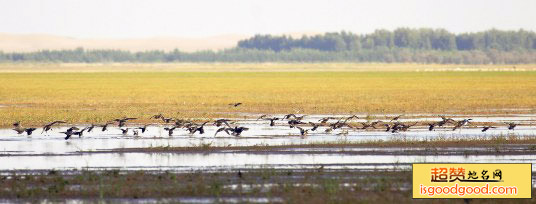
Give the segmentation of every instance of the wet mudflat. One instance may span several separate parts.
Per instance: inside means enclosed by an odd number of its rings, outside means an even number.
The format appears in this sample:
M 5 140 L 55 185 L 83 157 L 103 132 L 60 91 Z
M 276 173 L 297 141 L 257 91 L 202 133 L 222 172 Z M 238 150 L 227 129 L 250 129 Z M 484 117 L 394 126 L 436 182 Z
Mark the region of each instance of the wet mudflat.
M 37 170 L 27 171 L 0 171 L 0 202 L 77 203 L 93 203 L 97 202 L 128 203 L 249 203 L 349 203 L 363 202 L 402 203 L 426 202 L 426 200 L 411 200 L 411 171 L 400 169 L 392 169 L 388 170 L 326 169 L 321 167 L 312 169 L 275 169 L 269 168 L 247 169 L 237 169 L 221 171 L 193 171 L 181 172 L 154 170 L 136 171 L 108 170 L 67 170 L 59 171 L 51 170 L 41 171 Z M 477 203 L 497 202 L 504 203 L 531 203 L 532 199 L 510 199 L 488 200 L 477 199 L 472 202 Z M 434 203 L 464 203 L 463 199 L 449 199 L 447 200 L 434 200 Z

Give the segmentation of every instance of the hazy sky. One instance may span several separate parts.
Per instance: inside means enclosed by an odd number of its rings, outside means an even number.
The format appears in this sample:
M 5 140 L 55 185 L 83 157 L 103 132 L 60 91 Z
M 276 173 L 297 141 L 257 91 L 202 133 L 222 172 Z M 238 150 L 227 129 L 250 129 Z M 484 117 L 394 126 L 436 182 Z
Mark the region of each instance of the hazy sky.
M 368 33 L 380 28 L 393 29 L 399 27 L 424 27 L 445 28 L 454 32 L 480 31 L 492 28 L 505 29 L 523 29 L 536 31 L 536 0 L 530 0 L 362 0 L 225 0 L 48 0 L 0 0 L 0 33 L 42 33 L 76 37 L 97 37 L 130 38 L 160 36 L 211 36 L 225 34 L 245 34 L 299 32 L 318 32 L 348 30 L 357 33 Z

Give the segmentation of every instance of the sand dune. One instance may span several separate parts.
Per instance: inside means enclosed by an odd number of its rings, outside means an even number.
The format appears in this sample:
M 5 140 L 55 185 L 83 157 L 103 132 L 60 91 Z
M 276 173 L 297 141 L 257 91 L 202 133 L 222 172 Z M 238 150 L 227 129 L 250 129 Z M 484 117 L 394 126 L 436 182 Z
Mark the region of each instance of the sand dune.
M 156 50 L 163 50 L 168 51 L 176 49 L 183 51 L 190 52 L 202 50 L 217 50 L 234 47 L 239 40 L 249 37 L 245 35 L 224 35 L 211 37 L 197 38 L 165 37 L 161 37 L 133 39 L 83 39 L 50 35 L 42 34 L 6 34 L 0 33 L 0 50 L 4 52 L 28 52 L 48 49 L 49 50 L 72 49 L 79 47 L 90 49 L 117 49 L 133 51 Z
M 44 34 L 16 34 L 0 33 L 0 51 L 7 52 L 29 52 L 43 50 L 50 50 L 73 49 L 80 47 L 87 49 L 116 49 L 132 51 L 160 50 L 169 51 L 176 49 L 187 52 L 191 52 L 203 50 L 218 50 L 235 47 L 238 41 L 244 39 L 251 37 L 251 35 L 244 35 L 236 34 L 222 35 L 210 37 L 161 37 L 130 39 L 98 38 L 93 39 L 89 38 L 76 38 L 52 35 Z M 299 38 L 303 35 L 313 35 L 320 34 L 320 32 L 290 32 L 276 35 L 288 35 L 294 38 Z

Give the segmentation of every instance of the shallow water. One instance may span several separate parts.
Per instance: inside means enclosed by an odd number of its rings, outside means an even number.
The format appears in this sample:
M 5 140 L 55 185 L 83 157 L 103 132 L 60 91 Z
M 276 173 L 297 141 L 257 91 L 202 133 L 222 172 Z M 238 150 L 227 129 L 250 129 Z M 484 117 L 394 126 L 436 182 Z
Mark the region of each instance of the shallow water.
M 238 124 L 251 128 L 240 137 L 229 136 L 221 132 L 214 138 L 214 133 L 217 127 L 211 126 L 205 127 L 206 133 L 202 135 L 190 135 L 184 130 L 177 130 L 172 137 L 168 136 L 162 125 L 154 125 L 138 137 L 134 137 L 131 131 L 124 137 L 118 127 L 111 127 L 106 133 L 97 128 L 80 138 L 76 136 L 66 141 L 62 133 L 67 127 L 57 127 L 51 132 L 42 135 L 39 128 L 32 136 L 18 135 L 12 129 L 0 129 L 0 170 L 33 169 L 100 168 L 145 169 L 199 169 L 254 168 L 264 166 L 279 168 L 315 168 L 324 164 L 328 168 L 391 168 L 399 164 L 408 167 L 411 162 L 437 162 L 441 161 L 458 162 L 525 162 L 536 163 L 536 155 L 494 156 L 485 155 L 479 156 L 433 156 L 419 155 L 415 156 L 393 155 L 343 155 L 334 150 L 332 154 L 301 153 L 297 154 L 288 153 L 262 154 L 224 152 L 206 154 L 194 153 L 88 153 L 80 154 L 79 151 L 92 151 L 125 148 L 197 146 L 210 144 L 210 146 L 239 146 L 305 144 L 320 142 L 329 142 L 403 139 L 414 140 L 428 139 L 440 137 L 445 138 L 488 137 L 500 135 L 535 136 L 536 126 L 520 126 L 514 131 L 507 130 L 505 126 L 482 133 L 479 128 L 466 128 L 452 132 L 449 128 L 429 132 L 426 127 L 413 128 L 409 131 L 395 134 L 378 130 L 358 131 L 350 130 L 347 136 L 336 136 L 340 129 L 329 134 L 324 132 L 323 126 L 306 137 L 299 136 L 299 130 L 290 128 L 280 121 L 277 126 L 269 127 L 269 121 L 239 120 Z M 486 116 L 455 116 L 454 119 L 472 118 L 477 122 L 519 122 L 525 124 L 533 124 L 536 114 L 517 114 L 516 115 Z M 417 118 L 401 119 L 402 122 L 419 121 L 440 121 L 438 117 L 424 114 L 406 115 Z M 307 116 L 305 121 L 316 121 L 328 115 Z M 353 120 L 358 123 L 366 120 Z

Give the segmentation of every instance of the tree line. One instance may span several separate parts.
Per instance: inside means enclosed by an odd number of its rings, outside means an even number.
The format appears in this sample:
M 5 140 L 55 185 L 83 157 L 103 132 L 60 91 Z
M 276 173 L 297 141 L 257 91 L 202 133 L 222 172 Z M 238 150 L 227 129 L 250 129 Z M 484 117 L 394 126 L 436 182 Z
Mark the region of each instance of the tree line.
M 378 30 L 373 33 L 362 35 L 353 34 L 348 32 L 328 33 L 312 36 L 305 36 L 295 39 L 289 36 L 257 35 L 239 42 L 235 48 L 216 51 L 183 52 L 179 50 L 167 51 L 157 51 L 132 52 L 121 50 L 89 50 L 82 48 L 67 50 L 47 50 L 25 53 L 4 53 L 0 51 L 0 62 L 83 62 L 87 63 L 108 62 L 249 62 L 396 62 L 427 63 L 456 64 L 501 64 L 536 63 L 536 33 L 522 30 L 516 31 L 502 31 L 494 29 L 482 32 L 472 33 L 453 34 L 443 29 L 418 29 L 400 28 L 393 31 Z
M 451 33 L 444 29 L 435 29 L 423 28 L 419 29 L 399 28 L 393 31 L 383 30 L 377 30 L 373 33 L 363 35 L 359 35 L 346 32 L 328 33 L 312 36 L 304 36 L 295 40 L 289 36 L 256 35 L 251 38 L 243 40 L 238 42 L 238 47 L 243 48 L 280 51 L 298 48 L 319 50 L 326 51 L 347 51 L 367 49 L 400 48 L 406 48 L 418 50 L 443 50 L 447 51 L 456 50 L 479 50 L 484 51 L 492 49 L 503 51 L 524 50 L 532 50 L 536 49 L 536 33 L 522 30 L 516 31 L 504 31 L 493 29 L 484 32 L 456 34 Z

